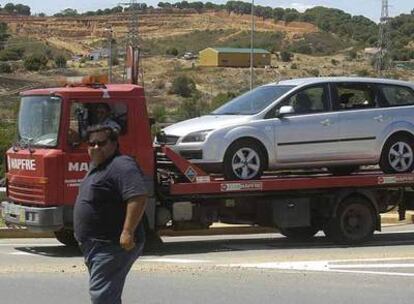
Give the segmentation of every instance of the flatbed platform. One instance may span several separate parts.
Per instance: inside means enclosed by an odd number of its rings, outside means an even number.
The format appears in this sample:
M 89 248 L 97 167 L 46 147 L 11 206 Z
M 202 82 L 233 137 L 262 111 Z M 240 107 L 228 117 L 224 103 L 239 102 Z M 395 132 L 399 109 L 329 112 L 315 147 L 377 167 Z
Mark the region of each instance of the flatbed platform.
M 381 172 L 365 172 L 361 172 L 346 176 L 335 176 L 328 174 L 284 176 L 266 176 L 258 180 L 236 181 L 229 181 L 222 179 L 209 179 L 204 177 L 192 183 L 176 183 L 170 185 L 170 195 L 191 195 L 214 194 L 236 193 L 257 192 L 269 192 L 290 191 L 320 189 L 373 187 L 378 188 L 401 187 L 414 185 L 414 173 L 404 174 L 385 174 Z

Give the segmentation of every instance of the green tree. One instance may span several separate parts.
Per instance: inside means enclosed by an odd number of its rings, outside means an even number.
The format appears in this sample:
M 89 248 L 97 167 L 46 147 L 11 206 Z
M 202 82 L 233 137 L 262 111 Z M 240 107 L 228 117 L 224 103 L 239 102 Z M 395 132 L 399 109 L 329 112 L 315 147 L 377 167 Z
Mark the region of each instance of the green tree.
M 196 92 L 196 85 L 193 79 L 190 78 L 185 76 L 179 76 L 173 80 L 171 91 L 173 93 L 183 97 L 188 97 L 192 96 L 192 94 Z
M 293 56 L 293 54 L 287 51 L 283 51 L 281 52 L 280 53 L 280 57 L 283 62 L 290 62 L 292 60 Z
M 46 68 L 46 66 L 48 62 L 48 60 L 46 56 L 42 54 L 34 54 L 27 56 L 24 60 L 24 67 L 29 71 L 38 71 L 38 70 Z
M 74 17 L 78 15 L 78 13 L 76 9 L 68 8 L 67 8 L 63 10 L 59 13 L 54 15 L 54 16 L 59 17 Z

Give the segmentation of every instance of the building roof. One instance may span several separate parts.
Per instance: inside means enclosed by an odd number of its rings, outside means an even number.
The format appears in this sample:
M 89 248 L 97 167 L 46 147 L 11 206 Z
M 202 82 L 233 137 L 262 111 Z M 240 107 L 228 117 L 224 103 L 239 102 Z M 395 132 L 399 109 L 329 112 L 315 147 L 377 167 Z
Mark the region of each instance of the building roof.
M 210 48 L 220 53 L 251 53 L 251 49 L 249 48 L 239 48 L 221 47 L 212 47 Z M 270 54 L 270 52 L 264 49 L 257 48 L 253 48 L 253 53 L 266 54 Z

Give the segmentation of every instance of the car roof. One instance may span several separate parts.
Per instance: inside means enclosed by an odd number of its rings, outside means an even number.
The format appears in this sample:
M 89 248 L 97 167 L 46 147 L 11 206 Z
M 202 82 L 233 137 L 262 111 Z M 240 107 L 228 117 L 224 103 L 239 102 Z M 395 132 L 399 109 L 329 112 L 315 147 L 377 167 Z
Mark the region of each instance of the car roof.
M 286 80 L 282 80 L 278 82 L 268 85 L 287 85 L 300 86 L 314 84 L 330 82 L 349 82 L 370 83 L 389 84 L 409 86 L 414 88 L 414 83 L 406 81 L 397 80 L 380 78 L 356 77 L 313 77 L 309 78 L 299 78 Z

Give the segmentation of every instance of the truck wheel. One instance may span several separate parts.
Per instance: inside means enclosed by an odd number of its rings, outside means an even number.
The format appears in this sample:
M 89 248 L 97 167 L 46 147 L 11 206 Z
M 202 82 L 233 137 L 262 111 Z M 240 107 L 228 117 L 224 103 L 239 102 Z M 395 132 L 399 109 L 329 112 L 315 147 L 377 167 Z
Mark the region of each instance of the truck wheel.
M 249 180 L 256 179 L 260 178 L 263 173 L 265 165 L 265 157 L 263 152 L 259 145 L 250 140 L 239 140 L 234 143 L 230 146 L 226 152 L 224 159 L 224 175 L 227 180 Z
M 297 241 L 304 241 L 309 240 L 320 230 L 316 227 L 310 226 L 308 227 L 304 227 L 284 228 L 279 228 L 280 233 L 290 239 Z
M 412 172 L 414 169 L 414 142 L 413 138 L 403 135 L 398 136 L 394 136 L 387 140 L 382 152 L 379 165 L 381 169 L 384 173 L 399 173 Z
M 336 216 L 329 221 L 324 229 L 324 232 L 326 236 L 336 243 L 341 244 L 359 244 L 364 242 L 371 238 L 374 232 L 376 225 L 376 213 L 369 201 L 360 197 L 353 197 L 343 200 L 337 210 Z
M 70 229 L 66 229 L 64 228 L 62 229 L 54 232 L 54 234 L 57 240 L 63 244 L 69 247 L 76 247 L 78 246 L 78 242 L 76 240 L 74 236 L 74 231 Z

